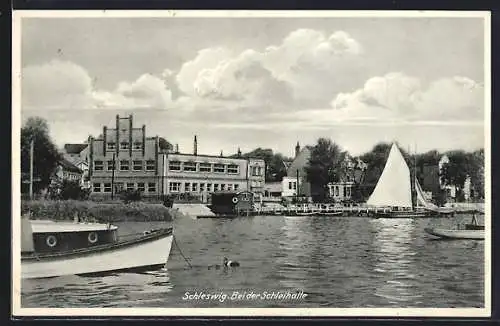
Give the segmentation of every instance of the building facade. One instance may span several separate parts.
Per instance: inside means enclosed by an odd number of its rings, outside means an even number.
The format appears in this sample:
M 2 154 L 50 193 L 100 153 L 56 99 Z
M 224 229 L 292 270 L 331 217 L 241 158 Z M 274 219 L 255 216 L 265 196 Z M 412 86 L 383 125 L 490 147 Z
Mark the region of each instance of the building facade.
M 255 200 L 260 200 L 264 190 L 265 176 L 265 162 L 260 159 L 249 159 L 207 155 L 198 155 L 195 144 L 195 150 L 193 154 L 177 153 L 166 153 L 162 155 L 165 162 L 165 175 L 163 183 L 165 194 L 174 195 L 188 194 L 193 197 L 199 198 L 202 202 L 207 202 L 211 193 L 237 191 L 252 191 L 255 195 Z
M 97 138 L 89 137 L 89 173 L 93 195 L 106 194 L 111 194 L 114 187 L 113 194 L 123 190 L 137 190 L 148 196 L 160 194 L 160 184 L 162 169 L 160 157 L 159 140 L 158 136 L 154 137 L 147 137 L 145 124 L 140 128 L 133 128 L 133 116 L 121 117 L 117 115 L 114 128 L 103 126 L 102 137 Z
M 100 195 L 108 195 L 115 194 L 123 190 L 138 190 L 145 196 L 174 195 L 188 195 L 207 202 L 211 193 L 229 191 L 252 191 L 258 201 L 263 192 L 265 179 L 265 163 L 262 159 L 247 158 L 249 159 L 198 154 L 196 135 L 194 142 L 194 150 L 192 154 L 180 153 L 177 148 L 175 152 L 160 149 L 158 136 L 150 137 L 146 136 L 146 125 L 139 128 L 134 128 L 132 115 L 123 117 L 116 115 L 116 124 L 111 128 L 104 125 L 102 135 L 97 138 L 89 137 L 88 154 L 81 154 L 88 157 L 89 167 L 89 175 L 93 196 Z

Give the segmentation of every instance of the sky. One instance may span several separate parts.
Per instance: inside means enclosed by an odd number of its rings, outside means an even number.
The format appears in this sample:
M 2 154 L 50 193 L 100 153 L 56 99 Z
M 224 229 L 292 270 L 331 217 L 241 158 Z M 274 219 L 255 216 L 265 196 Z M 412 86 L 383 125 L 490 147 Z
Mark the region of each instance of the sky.
M 142 17 L 112 18 L 103 16 L 99 18 L 21 18 L 21 121 L 33 115 L 48 119 L 52 140 L 60 146 L 66 143 L 84 142 L 89 135 L 98 136 L 104 125 L 113 126 L 115 116 L 133 114 L 136 127 L 145 124 L 148 136 L 158 135 L 179 146 L 181 152 L 192 152 L 193 137 L 197 134 L 199 154 L 234 154 L 239 146 L 243 152 L 259 147 L 270 148 L 291 157 L 296 143 L 313 145 L 320 136 L 329 138 L 354 155 L 369 151 L 376 143 L 396 141 L 413 152 L 456 149 L 473 150 L 484 146 L 485 109 L 484 22 L 482 18 L 427 18 L 369 17 L 357 18 L 246 17 L 230 18 Z

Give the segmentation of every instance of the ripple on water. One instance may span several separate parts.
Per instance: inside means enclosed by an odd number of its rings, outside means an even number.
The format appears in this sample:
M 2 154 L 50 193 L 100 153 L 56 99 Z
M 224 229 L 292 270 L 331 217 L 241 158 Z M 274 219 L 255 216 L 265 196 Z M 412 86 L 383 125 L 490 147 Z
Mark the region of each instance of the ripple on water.
M 125 273 L 92 278 L 78 276 L 23 281 L 21 298 L 23 307 L 251 307 L 440 307 L 482 307 L 484 303 L 483 257 L 484 243 L 461 241 L 429 241 L 423 230 L 430 221 L 424 220 L 394 220 L 355 218 L 337 218 L 333 219 L 305 217 L 287 218 L 275 217 L 254 217 L 230 220 L 206 219 L 183 221 L 176 228 L 176 240 L 194 268 L 189 268 L 177 249 L 172 250 L 167 270 L 141 274 Z M 305 300 L 291 303 L 271 300 L 233 302 L 187 301 L 182 299 L 185 291 L 239 291 L 250 290 L 261 292 L 270 289 L 297 291 L 302 290 L 309 295 Z M 242 268 L 231 270 L 208 270 L 207 266 L 220 262 L 223 256 L 240 261 Z M 136 230 L 139 224 L 125 225 L 127 232 Z

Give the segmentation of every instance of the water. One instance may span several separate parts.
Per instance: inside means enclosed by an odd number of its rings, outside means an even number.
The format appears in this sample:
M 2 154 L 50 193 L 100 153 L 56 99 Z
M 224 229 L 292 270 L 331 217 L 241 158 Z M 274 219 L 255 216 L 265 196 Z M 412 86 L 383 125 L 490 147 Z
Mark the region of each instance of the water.
M 387 219 L 351 218 L 258 216 L 233 219 L 180 219 L 175 222 L 177 242 L 184 255 L 189 258 L 193 268 L 189 268 L 177 248 L 173 246 L 167 270 L 136 274 L 129 273 L 113 274 L 100 277 L 81 277 L 75 276 L 23 281 L 21 299 L 23 307 L 326 307 L 339 308 L 362 307 L 429 307 L 438 308 L 461 307 L 484 307 L 484 242 L 465 240 L 433 240 L 423 232 L 424 227 L 438 225 L 456 226 L 456 219 Z M 306 297 L 285 300 L 246 298 L 247 293 L 261 294 L 265 291 L 286 294 L 305 293 Z M 240 268 L 223 270 L 208 269 L 208 265 L 220 264 L 223 256 L 241 262 Z M 150 223 L 126 223 L 118 226 L 123 233 L 151 228 Z M 211 299 L 188 299 L 188 295 L 197 293 L 220 295 Z M 234 291 L 244 294 L 243 299 L 231 301 Z

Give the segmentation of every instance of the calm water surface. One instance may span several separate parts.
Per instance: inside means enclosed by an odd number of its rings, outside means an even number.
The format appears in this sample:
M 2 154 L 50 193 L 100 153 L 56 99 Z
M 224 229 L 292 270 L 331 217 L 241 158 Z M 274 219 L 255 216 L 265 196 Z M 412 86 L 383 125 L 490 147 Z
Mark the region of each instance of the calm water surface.
M 22 281 L 22 307 L 293 307 L 436 307 L 484 307 L 484 242 L 467 240 L 434 240 L 423 232 L 424 227 L 437 225 L 454 226 L 458 219 L 374 219 L 354 217 L 297 217 L 259 216 L 233 219 L 179 219 L 174 222 L 178 247 L 173 247 L 167 269 L 140 274 L 127 273 L 106 275 L 101 277 L 82 277 L 74 276 Z M 234 292 L 262 294 L 266 291 L 284 294 L 288 291 L 292 294 L 302 291 L 308 296 L 301 300 L 254 299 L 230 300 Z M 242 267 L 226 270 L 207 269 L 209 265 L 220 264 L 223 256 L 240 262 Z M 118 226 L 124 234 L 155 227 L 148 223 L 126 223 Z M 186 292 L 226 295 L 208 300 L 186 299 Z M 188 268 L 178 248 L 191 262 L 192 268 Z

